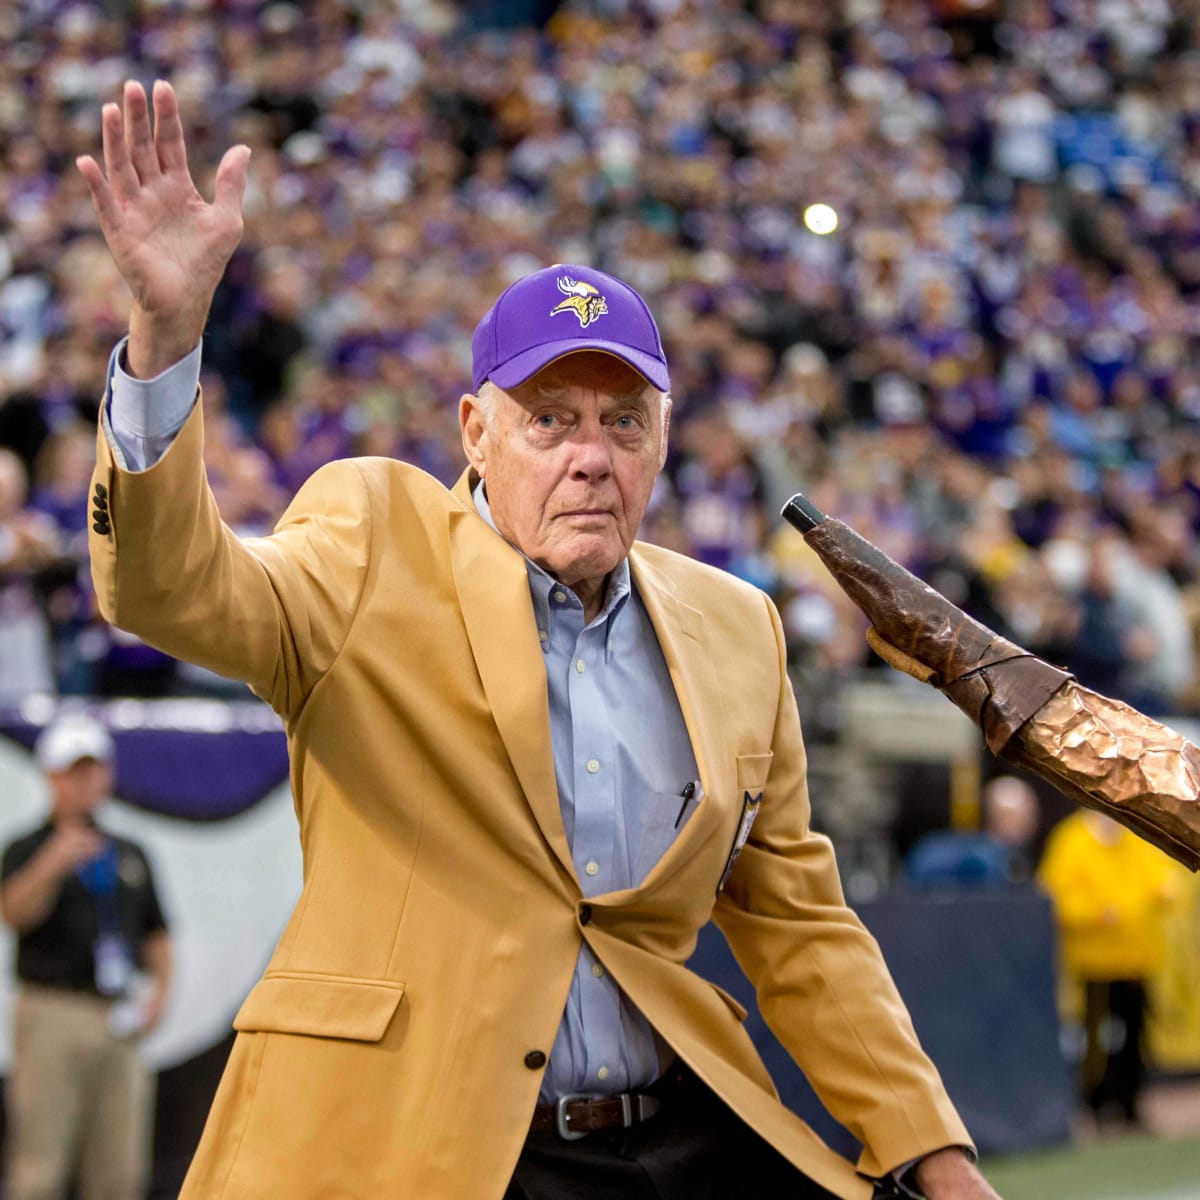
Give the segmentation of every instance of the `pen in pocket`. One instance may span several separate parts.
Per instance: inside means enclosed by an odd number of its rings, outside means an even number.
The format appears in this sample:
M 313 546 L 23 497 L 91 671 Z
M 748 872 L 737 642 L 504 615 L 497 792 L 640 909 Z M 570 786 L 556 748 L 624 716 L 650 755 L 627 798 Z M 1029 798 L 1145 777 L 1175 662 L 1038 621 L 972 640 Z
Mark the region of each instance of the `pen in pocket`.
M 678 827 L 686 811 L 688 804 L 695 797 L 697 785 L 695 781 L 688 781 L 683 787 L 681 792 L 682 804 L 674 824 L 674 829 Z

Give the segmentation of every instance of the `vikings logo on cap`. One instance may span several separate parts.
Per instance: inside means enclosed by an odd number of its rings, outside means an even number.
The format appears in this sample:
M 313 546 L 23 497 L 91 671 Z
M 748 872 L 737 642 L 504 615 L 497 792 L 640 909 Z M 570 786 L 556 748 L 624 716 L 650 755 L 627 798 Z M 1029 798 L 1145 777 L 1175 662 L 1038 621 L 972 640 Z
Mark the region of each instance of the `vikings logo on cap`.
M 593 349 L 621 358 L 662 391 L 670 390 L 669 373 L 657 327 L 645 302 L 629 285 L 588 265 L 557 263 L 514 280 L 479 322 L 472 337 L 472 379 L 476 391 L 489 379 L 502 389 L 515 388 L 556 359 L 580 350 Z M 573 313 L 575 321 L 557 320 L 560 313 Z
M 605 299 L 594 286 L 585 282 L 579 282 L 568 276 L 562 276 L 557 279 L 557 289 L 567 297 L 552 309 L 550 315 L 556 315 L 563 312 L 572 312 L 578 319 L 581 327 L 585 328 L 600 317 L 608 312 L 607 303 Z

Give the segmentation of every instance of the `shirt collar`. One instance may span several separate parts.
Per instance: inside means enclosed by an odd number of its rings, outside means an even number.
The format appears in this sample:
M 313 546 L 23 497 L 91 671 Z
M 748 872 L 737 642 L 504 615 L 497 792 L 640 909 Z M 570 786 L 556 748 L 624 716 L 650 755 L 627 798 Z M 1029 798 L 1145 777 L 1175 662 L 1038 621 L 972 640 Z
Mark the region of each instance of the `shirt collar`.
M 608 620 L 610 636 L 614 617 L 624 606 L 631 593 L 631 575 L 628 558 L 624 556 L 619 563 L 608 575 L 604 604 L 592 625 Z M 563 588 L 576 606 L 581 606 L 573 591 L 561 584 L 535 562 L 523 554 L 540 626 L 544 614 L 549 610 L 549 595 L 555 588 Z M 484 482 L 482 478 L 471 494 L 480 516 L 499 534 L 487 500 Z

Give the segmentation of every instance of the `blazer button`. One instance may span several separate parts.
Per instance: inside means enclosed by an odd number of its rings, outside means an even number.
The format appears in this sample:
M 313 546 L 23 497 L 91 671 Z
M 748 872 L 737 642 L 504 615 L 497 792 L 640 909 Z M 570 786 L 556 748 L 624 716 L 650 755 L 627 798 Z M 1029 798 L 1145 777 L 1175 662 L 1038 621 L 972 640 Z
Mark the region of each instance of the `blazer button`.
M 93 530 L 98 534 L 104 536 L 109 536 L 111 526 L 107 523 L 93 522 Z
M 95 483 L 95 492 L 97 497 L 102 499 L 107 496 L 107 488 L 101 483 Z
M 108 520 L 108 515 L 106 511 L 97 508 L 93 510 L 92 515 L 95 522 L 104 523 Z
M 540 1069 L 545 1066 L 547 1059 L 546 1054 L 540 1050 L 532 1050 L 525 1055 L 524 1062 L 527 1068 L 534 1070 Z
M 588 904 L 581 904 L 578 915 L 580 924 L 584 926 L 589 925 L 592 915 L 592 907 Z

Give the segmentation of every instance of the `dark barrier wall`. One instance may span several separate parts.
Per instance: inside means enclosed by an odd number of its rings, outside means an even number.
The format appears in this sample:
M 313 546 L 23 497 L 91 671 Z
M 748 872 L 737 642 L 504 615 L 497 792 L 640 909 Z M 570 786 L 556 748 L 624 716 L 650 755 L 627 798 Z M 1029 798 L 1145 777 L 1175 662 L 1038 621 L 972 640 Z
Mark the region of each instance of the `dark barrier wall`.
M 856 908 L 864 922 L 878 940 L 922 1042 L 940 1070 L 948 1090 L 979 1147 L 984 1153 L 1006 1153 L 1066 1142 L 1074 1103 L 1071 1078 L 1061 1055 L 1055 997 L 1055 932 L 1050 902 L 1030 885 L 994 892 L 909 895 L 901 892 Z M 746 1024 L 786 1103 L 817 1128 L 828 1141 L 847 1154 L 856 1153 L 857 1142 L 825 1113 L 802 1075 L 759 1016 L 752 992 L 719 932 L 710 926 L 702 935 L 691 966 L 730 991 L 751 1011 Z

